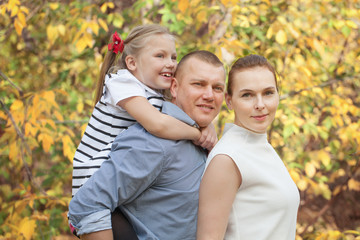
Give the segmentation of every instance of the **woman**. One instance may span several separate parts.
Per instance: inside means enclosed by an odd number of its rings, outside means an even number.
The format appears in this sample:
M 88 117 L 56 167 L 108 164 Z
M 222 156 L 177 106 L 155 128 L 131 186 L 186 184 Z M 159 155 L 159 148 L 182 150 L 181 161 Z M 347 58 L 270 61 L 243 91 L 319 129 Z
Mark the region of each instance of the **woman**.
M 209 155 L 206 167 L 200 187 L 197 240 L 208 239 L 282 240 L 295 239 L 297 213 L 299 204 L 299 193 L 285 166 L 273 148 L 267 141 L 266 130 L 274 119 L 279 100 L 277 80 L 274 68 L 264 57 L 256 55 L 249 55 L 236 61 L 232 67 L 229 76 L 226 97 L 228 108 L 235 111 L 235 119 L 233 124 L 226 124 L 224 135 Z

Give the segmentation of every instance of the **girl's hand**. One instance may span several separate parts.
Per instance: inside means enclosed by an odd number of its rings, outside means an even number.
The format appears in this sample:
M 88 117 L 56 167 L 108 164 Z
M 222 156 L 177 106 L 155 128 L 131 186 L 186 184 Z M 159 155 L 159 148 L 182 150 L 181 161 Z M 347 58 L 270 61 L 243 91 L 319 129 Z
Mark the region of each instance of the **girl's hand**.
M 205 127 L 200 129 L 201 133 L 201 135 L 199 139 L 197 141 L 193 141 L 193 143 L 202 147 L 208 150 L 209 151 L 211 151 L 213 147 L 214 147 L 218 140 L 214 125 L 212 123 Z

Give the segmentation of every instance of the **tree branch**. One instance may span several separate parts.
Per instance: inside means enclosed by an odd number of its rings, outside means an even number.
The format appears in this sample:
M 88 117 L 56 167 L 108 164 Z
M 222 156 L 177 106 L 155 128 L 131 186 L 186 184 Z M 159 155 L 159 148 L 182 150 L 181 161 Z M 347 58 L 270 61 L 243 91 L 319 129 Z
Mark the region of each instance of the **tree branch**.
M 23 92 L 22 89 L 21 89 L 14 83 L 0 70 L 0 75 L 3 79 L 7 81 L 18 91 L 20 96 L 23 96 Z
M 0 104 L 9 118 L 14 127 L 17 134 L 21 140 L 22 143 L 21 148 L 21 158 L 28 177 L 29 179 L 34 185 L 36 187 L 45 195 L 47 196 L 47 194 L 43 188 L 36 182 L 26 161 L 25 160 L 22 147 L 24 146 L 27 153 L 27 154 L 31 155 L 31 151 L 30 148 L 26 142 L 24 134 L 21 131 L 16 124 L 14 119 L 12 115 L 8 109 L 7 108 L 2 99 L 0 99 Z

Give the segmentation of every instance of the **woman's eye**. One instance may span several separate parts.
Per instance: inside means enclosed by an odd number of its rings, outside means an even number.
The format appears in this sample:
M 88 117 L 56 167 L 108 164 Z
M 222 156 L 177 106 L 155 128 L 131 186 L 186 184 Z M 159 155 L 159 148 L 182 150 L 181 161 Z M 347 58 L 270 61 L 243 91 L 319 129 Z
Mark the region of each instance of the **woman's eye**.
M 271 95 L 275 93 L 272 91 L 268 91 L 264 93 L 266 94 L 264 95 Z
M 252 95 L 249 93 L 245 93 L 240 97 L 250 97 Z
M 163 56 L 165 55 L 159 54 L 157 55 L 156 56 L 156 57 L 161 58 L 165 57 Z

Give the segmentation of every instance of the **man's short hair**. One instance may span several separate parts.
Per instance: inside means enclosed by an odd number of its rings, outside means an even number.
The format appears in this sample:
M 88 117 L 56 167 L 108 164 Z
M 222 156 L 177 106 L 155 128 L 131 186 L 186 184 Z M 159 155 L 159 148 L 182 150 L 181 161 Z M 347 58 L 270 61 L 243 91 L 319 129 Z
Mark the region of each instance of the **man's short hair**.
M 204 50 L 198 50 L 189 53 L 184 56 L 178 64 L 175 74 L 175 77 L 177 77 L 177 75 L 181 74 L 185 64 L 184 64 L 187 60 L 191 58 L 195 58 L 199 60 L 210 64 L 214 66 L 215 67 L 223 66 L 223 64 L 218 57 L 214 54 L 208 51 Z

